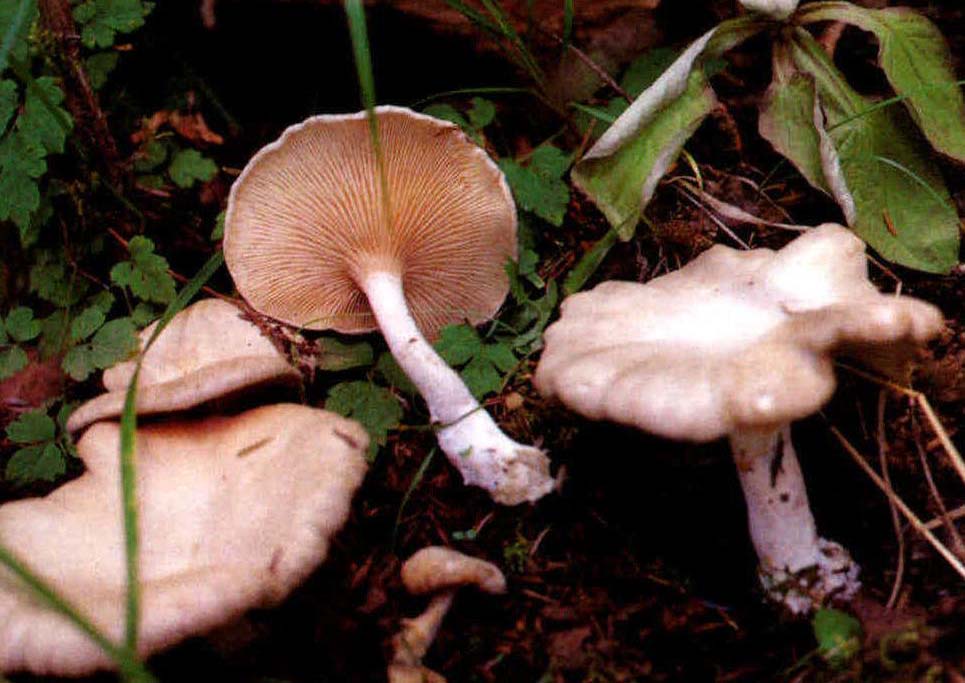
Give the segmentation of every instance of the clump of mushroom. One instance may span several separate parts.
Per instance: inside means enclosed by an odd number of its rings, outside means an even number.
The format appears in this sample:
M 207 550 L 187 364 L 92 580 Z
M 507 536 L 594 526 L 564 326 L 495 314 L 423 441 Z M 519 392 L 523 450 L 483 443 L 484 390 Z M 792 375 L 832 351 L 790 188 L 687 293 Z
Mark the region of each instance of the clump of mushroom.
M 143 358 L 136 395 L 136 409 L 139 416 L 185 410 L 234 393 L 268 385 L 298 385 L 300 375 L 254 324 L 242 319 L 238 307 L 218 299 L 204 299 L 180 311 L 158 337 Z M 85 403 L 72 413 L 67 424 L 69 431 L 76 432 L 99 420 L 121 416 L 128 385 L 136 369 L 136 360 L 120 363 L 104 371 L 102 380 L 107 392 Z M 143 330 L 139 335 L 142 346 L 153 334 L 156 322 Z
M 842 546 L 818 537 L 790 436 L 789 423 L 816 412 L 835 390 L 833 356 L 844 353 L 884 370 L 900 369 L 920 345 L 940 331 L 943 317 L 934 306 L 914 299 L 881 295 L 868 280 L 863 242 L 842 226 L 827 224 L 811 229 L 779 251 L 760 249 L 742 252 L 717 245 L 679 270 L 646 283 L 607 282 L 564 301 L 561 319 L 545 332 L 545 349 L 534 379 L 539 390 L 592 419 L 609 419 L 669 438 L 702 442 L 728 436 L 747 503 L 751 537 L 760 560 L 760 577 L 768 595 L 799 614 L 829 600 L 851 598 L 858 588 L 857 567 Z
M 216 417 L 141 427 L 137 434 L 138 488 L 140 512 L 142 617 L 138 652 L 143 657 L 195 634 L 205 633 L 242 615 L 247 609 L 277 604 L 326 557 L 331 538 L 347 519 L 351 498 L 365 474 L 368 436 L 358 423 L 324 411 L 289 403 L 254 409 L 230 418 Z M 0 541 L 109 637 L 119 642 L 124 634 L 126 578 L 118 460 L 120 428 L 115 422 L 99 422 L 88 429 L 76 448 L 88 471 L 45 497 L 0 505 Z M 70 622 L 41 603 L 10 573 L 0 573 L 0 671 L 75 676 L 114 666 L 111 660 Z
M 388 683 L 445 683 L 445 678 L 422 665 L 422 660 L 434 640 L 459 588 L 465 586 L 475 586 L 484 592 L 492 595 L 506 593 L 506 580 L 500 569 L 491 563 L 442 546 L 429 546 L 416 552 L 404 563 L 401 573 L 403 584 L 409 593 L 417 595 L 432 594 L 430 603 L 424 612 L 416 618 L 403 620 L 403 629 L 393 637 L 394 657 L 388 668 Z
M 514 203 L 504 177 L 493 162 L 455 126 L 396 106 L 376 109 L 383 157 L 386 197 L 365 114 L 316 116 L 287 129 L 279 139 L 257 152 L 231 189 L 225 223 L 224 249 L 227 265 L 241 294 L 259 312 L 300 327 L 358 333 L 380 330 L 396 360 L 424 397 L 441 447 L 467 484 L 484 487 L 498 503 L 513 504 L 539 499 L 553 488 L 548 459 L 539 449 L 519 444 L 506 436 L 429 343 L 444 324 L 468 321 L 475 325 L 492 317 L 508 292 L 505 264 L 516 256 L 516 219 Z

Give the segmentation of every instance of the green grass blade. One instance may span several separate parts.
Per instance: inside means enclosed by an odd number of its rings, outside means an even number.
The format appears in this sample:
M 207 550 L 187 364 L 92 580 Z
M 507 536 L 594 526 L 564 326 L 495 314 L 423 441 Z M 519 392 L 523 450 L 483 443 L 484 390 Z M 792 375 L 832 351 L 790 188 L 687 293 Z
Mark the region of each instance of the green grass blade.
M 908 177 L 914 182 L 928 193 L 938 204 L 945 207 L 950 211 L 954 212 L 955 208 L 940 195 L 931 185 L 910 169 L 897 161 L 883 156 L 875 155 L 873 158 L 877 161 L 892 167 L 896 169 Z
M 8 57 L 13 48 L 14 43 L 18 34 L 19 34 L 28 15 L 28 10 L 35 0 L 20 0 L 10 25 L 4 34 L 0 46 L 0 74 L 6 69 Z
M 580 259 L 564 280 L 563 289 L 564 295 L 568 296 L 581 290 L 588 280 L 597 269 L 610 250 L 617 243 L 618 235 L 616 229 L 611 229 L 590 248 Z
M 461 13 L 468 19 L 484 30 L 498 36 L 502 34 L 498 25 L 494 23 L 483 14 L 477 10 L 467 5 L 461 0 L 444 0 L 447 5 Z
M 138 516 L 136 486 L 136 466 L 134 455 L 136 444 L 136 390 L 144 354 L 174 316 L 185 307 L 223 263 L 224 258 L 222 252 L 217 252 L 206 262 L 195 276 L 184 286 L 159 319 L 154 331 L 146 343 L 136 364 L 134 373 L 127 389 L 121 421 L 120 455 L 127 584 L 125 643 L 127 650 L 136 653 L 140 618 L 139 547 Z
M 586 114 L 608 125 L 613 123 L 619 118 L 601 109 L 585 105 L 578 102 L 571 102 L 569 105 L 570 107 Z
M 51 586 L 38 577 L 5 546 L 0 545 L 0 562 L 22 581 L 38 599 L 73 623 L 75 627 L 86 635 L 113 659 L 127 681 L 141 683 L 153 682 L 155 680 L 137 659 L 130 650 L 115 644 L 101 632 Z
M 564 0 L 563 40 L 563 51 L 565 52 L 569 47 L 571 41 L 573 28 L 575 9 L 574 4 L 574 0 Z
M 532 79 L 541 86 L 545 83 L 545 78 L 535 59 L 513 26 L 509 18 L 498 4 L 492 0 L 480 0 L 480 2 L 494 20 L 501 34 L 515 48 L 521 64 L 529 73 Z
M 391 546 L 394 550 L 396 546 L 397 537 L 403 513 L 412 495 L 422 480 L 431 463 L 436 452 L 436 448 L 434 446 L 421 463 L 415 474 L 400 503 L 393 528 Z
M 361 0 L 345 0 L 344 5 L 350 33 L 359 85 L 364 106 L 367 113 L 371 138 L 379 171 L 381 188 L 384 219 L 387 225 L 391 219 L 390 199 L 387 173 L 375 109 L 377 103 L 370 47 L 368 37 L 364 7 Z
M 444 91 L 435 93 L 414 102 L 410 106 L 414 109 L 418 109 L 429 103 L 439 99 L 469 95 L 491 95 L 514 94 L 529 94 L 537 97 L 540 96 L 530 88 L 517 87 L 511 86 L 482 86 L 484 87 L 466 88 Z

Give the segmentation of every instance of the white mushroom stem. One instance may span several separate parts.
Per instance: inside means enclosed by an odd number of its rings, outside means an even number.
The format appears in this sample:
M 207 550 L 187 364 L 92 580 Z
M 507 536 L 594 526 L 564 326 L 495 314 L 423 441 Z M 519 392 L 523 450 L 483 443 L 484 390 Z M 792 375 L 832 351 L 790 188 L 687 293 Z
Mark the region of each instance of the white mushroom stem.
M 519 444 L 505 435 L 472 395 L 459 376 L 436 352 L 421 333 L 408 309 L 401 279 L 396 273 L 376 271 L 365 275 L 358 284 L 365 293 L 384 337 L 398 364 L 419 390 L 427 404 L 433 423 L 439 426 L 437 436 L 440 446 L 451 462 L 461 473 L 466 484 L 479 486 L 487 490 L 496 502 L 511 505 L 539 499 L 553 488 L 554 482 L 549 473 L 549 460 L 539 448 Z
M 393 664 L 415 667 L 419 667 L 430 646 L 435 639 L 444 618 L 451 606 L 455 595 L 455 588 L 435 594 L 425 611 L 417 617 L 403 620 L 402 624 L 403 628 L 394 638 L 394 653 Z
M 730 435 L 731 446 L 746 501 L 751 538 L 760 560 L 759 570 L 762 583 L 769 596 L 788 607 L 793 613 L 805 613 L 832 599 L 851 599 L 861 585 L 857 580 L 858 568 L 840 545 L 819 537 L 809 505 L 805 484 L 791 440 L 790 426 L 774 430 L 747 430 Z

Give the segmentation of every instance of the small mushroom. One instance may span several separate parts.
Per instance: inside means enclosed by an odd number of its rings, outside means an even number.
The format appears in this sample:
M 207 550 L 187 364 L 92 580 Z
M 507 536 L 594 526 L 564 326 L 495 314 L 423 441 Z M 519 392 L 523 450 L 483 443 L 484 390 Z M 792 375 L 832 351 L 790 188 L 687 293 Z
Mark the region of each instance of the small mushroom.
M 422 660 L 435 638 L 445 616 L 452 604 L 456 592 L 460 587 L 472 585 L 489 594 L 501 594 L 506 592 L 506 580 L 500 569 L 491 563 L 442 546 L 429 546 L 416 552 L 404 563 L 401 573 L 403 584 L 409 593 L 417 595 L 431 594 L 432 598 L 426 610 L 416 618 L 403 620 L 403 629 L 393 637 L 394 656 L 388 670 L 388 683 L 445 683 L 445 678 L 421 665 Z
M 790 436 L 789 423 L 813 413 L 829 399 L 835 387 L 833 357 L 841 352 L 891 372 L 903 367 L 917 348 L 942 328 L 942 315 L 934 306 L 914 299 L 881 295 L 868 280 L 863 243 L 843 226 L 827 224 L 811 229 L 778 252 L 762 249 L 741 252 L 717 245 L 681 269 L 646 283 L 607 282 L 564 301 L 562 318 L 545 332 L 545 349 L 534 378 L 538 389 L 587 417 L 632 425 L 664 437 L 701 442 L 728 436 L 747 503 L 751 536 L 759 557 L 762 582 L 769 596 L 800 614 L 829 599 L 850 599 L 858 588 L 857 568 L 843 547 L 818 537 Z
M 136 406 L 138 414 L 144 415 L 185 410 L 245 389 L 276 384 L 298 385 L 301 376 L 254 324 L 240 317 L 238 307 L 218 299 L 204 299 L 186 308 L 174 317 L 144 356 L 138 383 Z M 125 361 L 103 371 L 103 382 L 107 392 L 85 403 L 72 413 L 67 424 L 69 431 L 76 432 L 98 420 L 117 417 L 122 413 L 128 385 L 134 374 L 136 361 Z M 156 321 L 139 334 L 142 345 L 150 338 L 156 326 Z
M 239 617 L 248 609 L 275 605 L 325 559 L 331 538 L 348 518 L 350 501 L 365 473 L 368 436 L 359 424 L 328 412 L 291 404 L 281 404 L 252 410 L 230 418 L 218 417 L 145 426 L 137 431 L 137 483 L 141 545 L 140 561 L 142 601 L 140 655 L 146 656 L 193 635 L 202 634 Z M 109 637 L 120 643 L 125 627 L 126 572 L 118 461 L 120 427 L 115 422 L 99 422 L 86 431 L 76 448 L 88 471 L 45 497 L 0 505 L 0 541 Z M 0 571 L 0 672 L 27 671 L 47 675 L 78 676 L 114 666 L 112 661 L 74 625 L 39 601 L 11 574 Z
M 227 265 L 241 294 L 257 311 L 296 326 L 355 334 L 379 329 L 398 363 L 424 397 L 442 449 L 467 483 L 485 488 L 497 502 L 511 505 L 540 498 L 553 488 L 548 459 L 540 449 L 520 444 L 507 437 L 430 344 L 444 324 L 468 321 L 476 325 L 494 316 L 509 289 L 505 266 L 516 254 L 516 215 L 511 193 L 499 168 L 454 125 L 403 108 L 386 106 L 376 109 L 388 197 L 382 197 L 382 182 L 365 113 L 313 117 L 292 127 L 254 156 L 231 189 L 225 221 L 224 249 Z

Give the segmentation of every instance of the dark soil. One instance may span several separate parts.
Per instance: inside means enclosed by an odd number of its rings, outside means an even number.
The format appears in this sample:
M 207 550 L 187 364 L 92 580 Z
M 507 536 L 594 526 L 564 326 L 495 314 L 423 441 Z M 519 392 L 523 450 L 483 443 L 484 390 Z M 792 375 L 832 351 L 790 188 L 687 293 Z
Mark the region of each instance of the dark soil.
M 426 544 L 446 544 L 503 566 L 511 587 L 506 597 L 460 595 L 425 663 L 454 682 L 833 681 L 965 681 L 965 595 L 962 578 L 913 530 L 902 525 L 904 568 L 893 609 L 885 609 L 895 583 L 900 550 L 887 498 L 854 463 L 828 428 L 833 424 L 876 469 L 879 386 L 842 368 L 839 390 L 823 414 L 795 425 L 794 433 L 820 532 L 848 547 L 862 567 L 863 594 L 849 609 L 862 620 L 866 638 L 861 654 L 841 669 L 817 657 L 810 623 L 786 618 L 761 600 L 739 484 L 725 444 L 688 445 L 664 441 L 612 425 L 588 422 L 537 396 L 525 372 L 488 408 L 520 441 L 541 442 L 565 477 L 562 490 L 534 506 L 498 507 L 477 489 L 464 488 L 444 458 L 437 454 L 403 508 L 402 500 L 432 445 L 431 436 L 414 430 L 393 435 L 373 466 L 326 564 L 280 608 L 250 614 L 243 623 L 154 657 L 149 664 L 162 680 L 383 682 L 391 637 L 401 618 L 421 612 L 425 601 L 405 595 L 398 574 L 400 562 Z M 286 126 L 313 113 L 357 110 L 359 97 L 344 18 L 337 4 L 222 1 L 215 31 L 202 29 L 194 3 L 161 2 L 114 78 L 116 108 L 109 113 L 114 131 L 136 131 L 138 118 L 157 110 L 185 108 L 192 92 L 212 128 L 225 134 L 226 143 L 210 153 L 226 168 L 241 168 L 252 153 Z M 440 33 L 409 16 L 379 5 L 368 16 L 380 102 L 410 105 L 437 92 L 469 87 L 519 84 L 522 78 L 496 51 L 477 52 L 472 41 Z M 769 77 L 766 44 L 751 42 L 736 52 L 717 86 L 728 112 L 707 122 L 689 146 L 714 194 L 768 219 L 780 213 L 735 182 L 738 175 L 761 181 L 779 161 L 756 136 L 755 105 Z M 871 267 L 879 287 L 909 293 L 940 305 L 949 322 L 947 331 L 927 352 L 912 382 L 929 400 L 958 446 L 965 417 L 965 281 L 961 272 L 944 277 Z M 941 513 L 925 482 L 921 459 L 927 461 L 947 509 L 965 504 L 965 490 L 924 416 L 908 397 L 888 392 L 884 419 L 889 467 L 895 490 L 926 521 Z M 648 212 L 658 230 L 616 247 L 595 277 L 646 280 L 686 262 L 711 244 L 728 241 L 705 216 L 664 186 Z M 192 274 L 208 255 L 207 234 L 228 189 L 225 180 L 205 188 L 206 198 L 143 199 L 151 224 L 168 226 L 161 249 L 180 273 Z M 575 194 L 563 228 L 540 236 L 541 261 L 548 272 L 565 270 L 607 228 L 593 206 Z M 529 99 L 501 97 L 496 134 L 505 151 L 521 152 L 556 133 L 559 120 Z M 780 208 L 804 223 L 838 219 L 837 208 L 785 168 L 771 178 Z M 666 0 L 654 19 L 666 42 L 690 40 L 734 9 L 727 2 L 694 1 L 692 22 Z M 884 86 L 868 66 L 875 52 L 863 34 L 847 31 L 842 38 L 843 66 L 869 93 Z M 965 15 L 957 3 L 919 2 L 949 38 L 959 65 L 965 57 Z M 781 246 L 787 233 L 733 224 L 734 231 L 755 245 Z M 945 173 L 961 208 L 965 209 L 965 174 L 949 164 Z M 307 401 L 321 405 L 327 387 L 345 377 L 326 375 L 308 388 Z M 93 382 L 69 388 L 73 398 L 86 399 L 99 389 Z M 523 407 L 509 411 L 503 400 L 511 391 L 523 395 Z M 232 293 L 224 272 L 210 284 L 221 292 Z M 424 421 L 419 408 L 405 417 L 409 425 Z M 575 148 L 580 141 L 565 133 L 559 144 Z

